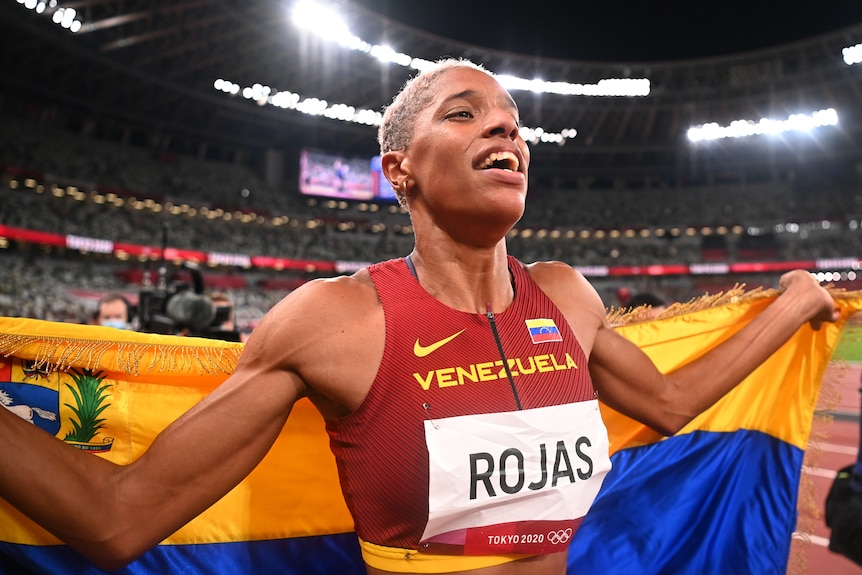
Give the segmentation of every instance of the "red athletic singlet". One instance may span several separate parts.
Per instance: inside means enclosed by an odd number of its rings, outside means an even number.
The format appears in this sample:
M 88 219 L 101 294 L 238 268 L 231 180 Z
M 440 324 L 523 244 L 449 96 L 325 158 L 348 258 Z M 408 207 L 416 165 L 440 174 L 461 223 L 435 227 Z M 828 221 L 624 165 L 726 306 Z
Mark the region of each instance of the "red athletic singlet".
M 385 347 L 381 366 L 365 400 L 354 413 L 326 424 L 336 459 L 344 496 L 354 519 L 357 534 L 362 540 L 388 547 L 418 549 L 429 515 L 429 453 L 425 437 L 425 422 L 459 416 L 517 411 L 516 400 L 488 315 L 454 311 L 429 295 L 409 270 L 404 258 L 376 264 L 368 268 L 384 308 L 386 329 Z M 585 354 L 560 311 L 530 277 L 520 262 L 510 256 L 508 261 L 515 290 L 514 303 L 506 310 L 493 317 L 523 410 L 595 400 Z

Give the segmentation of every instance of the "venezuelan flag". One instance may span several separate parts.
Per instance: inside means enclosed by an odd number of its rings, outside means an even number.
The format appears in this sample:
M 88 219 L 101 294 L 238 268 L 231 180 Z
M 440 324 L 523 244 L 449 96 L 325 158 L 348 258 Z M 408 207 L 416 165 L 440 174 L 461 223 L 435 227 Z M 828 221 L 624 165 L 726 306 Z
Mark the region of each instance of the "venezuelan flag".
M 603 415 L 611 435 L 612 469 L 569 551 L 569 573 L 619 573 L 629 575 L 682 574 L 787 574 L 792 535 L 797 526 L 797 507 L 802 464 L 824 375 L 847 319 L 862 308 L 862 295 L 836 295 L 842 319 L 817 331 L 805 326 L 742 383 L 673 437 L 666 438 L 603 405 Z M 641 347 L 663 371 L 669 371 L 725 340 L 749 322 L 773 300 L 766 293 L 742 298 L 733 292 L 718 297 L 700 311 L 677 312 L 687 306 L 671 308 L 660 319 L 619 326 L 618 331 Z
M 64 441 L 120 464 L 131 462 L 145 450 L 157 433 L 213 390 L 233 370 L 243 344 L 196 338 L 144 334 L 96 326 L 84 326 L 16 318 L 0 318 L 0 398 L 6 397 L 7 408 L 32 409 L 31 421 Z M 279 439 L 259 466 L 241 483 L 216 504 L 119 573 L 155 575 L 182 574 L 365 574 L 351 519 L 340 494 L 337 473 L 322 419 L 310 403 L 304 400 L 296 405 Z M 103 572 L 0 499 L 0 574 L 16 575 L 24 573 L 67 574 L 99 574 Z
M 824 371 L 847 319 L 862 308 L 862 294 L 835 293 L 842 312 L 841 320 L 816 332 L 806 327 L 736 389 L 674 437 L 666 438 L 603 406 L 611 438 L 614 467 L 571 547 L 569 573 L 785 573 L 795 519 L 801 464 Z M 122 465 L 139 456 L 158 432 L 224 380 L 234 366 L 243 345 L 219 341 L 135 333 L 107 328 L 0 317 L 0 402 L 62 440 Z M 322 419 L 307 400 L 297 404 L 273 449 L 249 477 L 208 510 L 119 573 L 126 574 L 365 574 L 352 524 L 342 498 Z M 670 370 L 730 336 L 769 304 L 774 293 L 736 291 L 670 308 L 662 319 L 638 321 L 637 315 L 610 314 L 619 331 L 640 346 L 664 370 Z M 99 570 L 0 499 L 0 573 L 100 574 Z
M 552 319 L 542 318 L 540 319 L 531 319 L 525 320 L 531 339 L 534 344 L 546 342 L 558 341 L 562 340 L 561 336 L 557 327 Z

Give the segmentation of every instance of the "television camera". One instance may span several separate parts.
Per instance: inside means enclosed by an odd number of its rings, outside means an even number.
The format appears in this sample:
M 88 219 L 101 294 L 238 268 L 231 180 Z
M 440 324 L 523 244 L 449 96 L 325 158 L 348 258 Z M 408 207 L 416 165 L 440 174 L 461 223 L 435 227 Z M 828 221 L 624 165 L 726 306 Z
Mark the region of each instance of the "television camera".
M 225 329 L 221 326 L 232 317 L 232 306 L 217 305 L 205 294 L 203 273 L 196 263 L 186 262 L 181 265 L 181 273 L 175 273 L 169 280 L 167 270 L 163 264 L 159 269 L 156 286 L 146 286 L 140 291 L 138 310 L 139 324 L 138 331 L 152 333 L 170 335 L 182 335 L 236 342 L 241 341 L 239 332 L 232 329 Z M 191 282 L 183 281 L 179 275 L 190 275 Z

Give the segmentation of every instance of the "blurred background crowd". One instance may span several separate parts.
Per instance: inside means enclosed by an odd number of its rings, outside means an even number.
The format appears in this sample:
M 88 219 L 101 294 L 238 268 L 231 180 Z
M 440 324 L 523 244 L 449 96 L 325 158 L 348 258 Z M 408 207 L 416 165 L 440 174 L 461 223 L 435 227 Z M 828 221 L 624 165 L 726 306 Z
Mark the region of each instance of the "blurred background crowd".
M 725 31 L 711 51 L 697 51 L 693 42 L 659 54 L 659 37 L 631 41 L 629 55 L 558 55 L 523 46 L 468 43 L 431 28 L 422 31 L 365 1 L 338 4 L 355 42 L 336 42 L 290 23 L 285 6 L 260 0 L 229 10 L 219 3 L 166 2 L 158 11 L 133 3 L 96 2 L 78 8 L 42 1 L 0 3 L 0 37 L 7 66 L 0 83 L 0 315 L 86 323 L 105 294 L 120 293 L 137 306 L 141 292 L 185 280 L 183 262 L 201 264 L 205 292 L 224 292 L 232 300 L 238 329 L 247 334 L 273 304 L 307 280 L 352 272 L 370 262 L 405 256 L 413 248 L 410 221 L 374 170 L 375 117 L 422 59 L 454 54 L 478 60 L 492 70 L 520 72 L 523 78 L 579 79 L 562 91 L 514 90 L 533 157 L 526 213 L 509 236 L 509 252 L 524 261 L 560 260 L 580 268 L 610 307 L 627 305 L 630 295 L 651 291 L 666 301 L 683 301 L 740 284 L 775 287 L 782 270 L 804 266 L 827 282 L 856 290 L 862 226 L 862 122 L 857 113 L 862 75 L 846 52 L 862 39 L 862 12 L 836 2 L 829 20 L 805 10 L 783 21 L 781 39 L 740 23 L 734 46 Z M 785 118 L 792 131 L 747 134 L 753 138 L 725 138 L 705 144 L 685 135 L 692 125 L 753 128 L 766 117 Z M 837 122 L 797 130 L 790 120 L 819 107 Z M 377 50 L 358 39 L 385 38 L 417 57 Z M 600 93 L 605 78 L 643 91 L 628 95 Z

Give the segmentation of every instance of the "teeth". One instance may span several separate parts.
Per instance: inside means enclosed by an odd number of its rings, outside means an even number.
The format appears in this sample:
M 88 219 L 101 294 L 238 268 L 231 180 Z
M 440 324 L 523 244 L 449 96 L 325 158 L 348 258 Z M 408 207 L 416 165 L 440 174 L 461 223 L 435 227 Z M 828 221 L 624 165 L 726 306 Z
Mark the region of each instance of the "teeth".
M 501 162 L 505 165 L 501 168 L 513 171 L 517 171 L 519 167 L 519 162 L 516 155 L 511 152 L 493 152 L 480 164 L 479 169 L 485 169 L 491 167 L 496 163 Z

